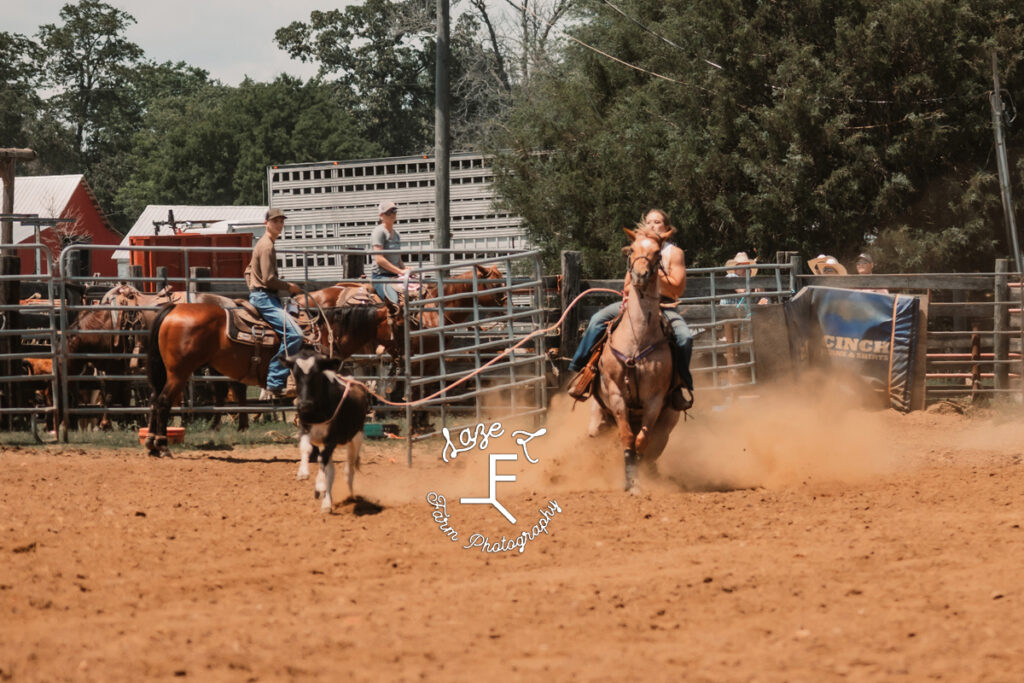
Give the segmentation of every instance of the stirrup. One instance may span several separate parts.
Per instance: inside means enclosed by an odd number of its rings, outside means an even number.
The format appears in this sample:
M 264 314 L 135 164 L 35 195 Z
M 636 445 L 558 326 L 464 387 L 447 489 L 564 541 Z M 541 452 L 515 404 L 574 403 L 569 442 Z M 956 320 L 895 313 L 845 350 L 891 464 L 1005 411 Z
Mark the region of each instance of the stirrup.
M 571 379 L 566 388 L 568 395 L 577 401 L 585 401 L 589 399 L 592 393 L 592 386 L 596 376 L 595 369 L 591 366 L 585 366 Z
M 669 401 L 672 408 L 678 411 L 685 412 L 692 408 L 694 401 L 693 392 L 683 386 L 679 386 L 672 390 L 669 395 Z

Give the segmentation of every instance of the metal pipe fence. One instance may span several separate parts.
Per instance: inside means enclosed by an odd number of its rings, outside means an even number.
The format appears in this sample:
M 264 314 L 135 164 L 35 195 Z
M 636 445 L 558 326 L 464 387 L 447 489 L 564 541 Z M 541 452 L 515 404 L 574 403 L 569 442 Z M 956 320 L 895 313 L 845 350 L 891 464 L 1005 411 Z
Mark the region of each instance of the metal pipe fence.
M 56 403 L 60 390 L 60 385 L 55 358 L 59 346 L 57 282 L 49 268 L 47 273 L 36 274 L 0 275 L 0 282 L 20 282 L 19 286 L 36 290 L 30 299 L 0 305 L 0 338 L 5 339 L 4 352 L 0 354 L 0 405 L 8 430 L 14 428 L 17 416 L 26 416 L 29 420 L 32 432 L 36 434 L 36 419 L 41 415 L 56 421 Z M 0 250 L 13 248 L 33 250 L 34 261 L 48 264 L 53 262 L 51 250 L 44 244 L 0 244 Z M 50 399 L 48 406 L 44 398 L 48 388 Z
M 432 296 L 421 283 L 419 295 L 403 299 L 404 320 L 421 322 L 407 326 L 404 340 L 406 399 L 418 402 L 405 407 L 407 425 L 417 423 L 416 413 L 438 418 L 442 427 L 458 429 L 460 424 L 496 418 L 518 420 L 531 417 L 536 424 L 547 408 L 547 355 L 540 334 L 513 352 L 504 353 L 543 327 L 544 315 L 540 254 L 536 251 L 511 252 L 495 258 L 455 261 L 456 250 L 431 250 L 421 253 L 418 269 L 422 281 L 436 285 Z M 411 465 L 413 440 L 439 434 L 440 428 L 425 425 L 419 433 L 410 433 L 406 456 Z M 501 277 L 497 279 L 484 278 L 475 267 L 497 264 Z M 438 263 L 437 255 L 448 255 L 450 264 Z M 460 284 L 464 291 L 453 291 Z
M 522 250 L 484 259 L 469 259 L 454 250 L 432 250 L 405 257 L 419 267 L 423 281 L 447 285 L 470 282 L 469 297 L 449 293 L 415 299 L 406 306 L 406 317 L 436 310 L 443 322 L 434 329 L 410 330 L 405 339 L 433 339 L 421 353 L 406 357 L 406 364 L 395 374 L 388 359 L 375 352 L 354 355 L 346 361 L 345 370 L 385 394 L 393 382 L 404 381 L 407 393 L 421 393 L 432 383 L 447 385 L 469 376 L 457 398 L 445 394 L 423 405 L 425 411 L 439 416 L 444 427 L 462 420 L 499 416 L 505 419 L 542 418 L 546 404 L 544 340 L 539 339 L 485 368 L 505 350 L 542 326 L 540 254 Z M 75 420 L 103 415 L 140 420 L 144 424 L 149 411 L 149 389 L 145 374 L 148 324 L 123 324 L 130 317 L 150 313 L 150 318 L 163 307 L 159 302 L 117 301 L 116 290 L 124 282 L 139 291 L 170 287 L 187 302 L 206 292 L 241 298 L 249 294 L 242 278 L 210 277 L 190 265 L 189 252 L 252 253 L 250 248 L 218 247 L 192 247 L 185 251 L 165 246 L 72 245 L 60 252 L 56 274 L 35 276 L 46 284 L 48 307 L 36 306 L 35 310 L 47 310 L 49 317 L 35 328 L 0 329 L 2 335 L 45 338 L 46 348 L 26 357 L 50 358 L 54 372 L 32 379 L 51 381 L 54 404 L 43 412 L 61 416 L 67 426 Z M 98 252 L 103 255 L 115 251 L 178 252 L 186 266 L 182 272 L 137 274 L 101 281 L 78 274 L 76 264 L 86 258 L 82 252 Z M 217 407 L 208 396 L 210 386 L 229 381 L 219 376 L 197 376 L 190 382 L 182 404 L 172 411 L 181 417 L 212 416 L 243 410 L 247 413 L 281 412 L 281 408 L 268 401 Z M 85 403 L 74 398 L 80 390 L 101 382 L 101 400 Z M 488 281 L 476 273 L 476 265 L 497 265 L 502 277 Z M 382 403 L 374 409 L 381 415 L 411 415 L 412 408 L 392 408 Z M 40 413 L 35 407 L 0 406 L 4 415 Z M 298 283 L 308 291 L 335 284 L 305 279 Z M 93 328 L 84 317 L 91 314 L 106 316 L 108 324 Z M 82 367 L 101 367 L 107 370 L 101 376 L 78 374 Z M 338 249 L 331 252 L 341 256 L 366 256 L 363 250 Z M 0 376 L 0 384 L 31 381 L 12 372 L 10 377 Z M 423 377 L 412 375 L 409 363 L 433 369 Z M 288 247 L 290 253 L 321 255 L 324 250 Z M 431 265 L 441 252 L 450 256 L 451 265 Z M 98 344 L 88 349 L 73 340 L 88 336 Z M 366 279 L 346 278 L 339 282 L 369 285 Z M 96 301 L 104 294 L 112 295 L 104 302 Z M 501 301 L 488 304 L 484 296 Z M 454 277 L 469 272 L 468 280 Z M 5 306 L 19 311 L 24 305 Z

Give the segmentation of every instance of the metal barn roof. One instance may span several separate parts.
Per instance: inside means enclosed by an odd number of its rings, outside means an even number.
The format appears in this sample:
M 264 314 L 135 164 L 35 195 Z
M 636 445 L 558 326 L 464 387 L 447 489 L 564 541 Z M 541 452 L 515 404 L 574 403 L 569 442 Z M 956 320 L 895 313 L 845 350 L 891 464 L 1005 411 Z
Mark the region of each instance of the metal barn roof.
M 15 180 L 14 203 L 13 212 L 17 214 L 35 214 L 42 218 L 59 218 L 67 206 L 79 185 L 85 179 L 82 174 L 54 176 L 17 176 Z M 13 222 L 13 239 L 16 244 L 33 237 L 35 227 L 31 225 L 24 225 L 19 222 Z

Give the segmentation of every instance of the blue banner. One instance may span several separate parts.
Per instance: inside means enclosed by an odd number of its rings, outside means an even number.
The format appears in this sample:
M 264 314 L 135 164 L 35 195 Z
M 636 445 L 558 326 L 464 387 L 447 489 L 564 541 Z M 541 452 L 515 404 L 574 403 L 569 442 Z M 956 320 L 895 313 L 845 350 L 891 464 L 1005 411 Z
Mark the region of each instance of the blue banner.
M 912 296 L 820 287 L 807 287 L 800 291 L 785 307 L 792 352 L 798 367 L 804 364 L 828 367 L 858 375 L 893 408 L 905 412 L 911 410 L 914 359 L 917 340 L 919 300 Z

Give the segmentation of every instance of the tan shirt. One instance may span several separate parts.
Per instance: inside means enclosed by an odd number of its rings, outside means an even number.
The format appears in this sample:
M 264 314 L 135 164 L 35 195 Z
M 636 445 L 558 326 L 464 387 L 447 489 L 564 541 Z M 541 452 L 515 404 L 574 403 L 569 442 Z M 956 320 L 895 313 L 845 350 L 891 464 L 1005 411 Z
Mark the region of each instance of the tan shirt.
M 250 263 L 244 272 L 247 285 L 250 291 L 259 288 L 263 288 L 275 291 L 288 289 L 288 284 L 280 279 L 278 275 L 277 264 L 274 242 L 266 232 L 258 241 L 253 251 Z

